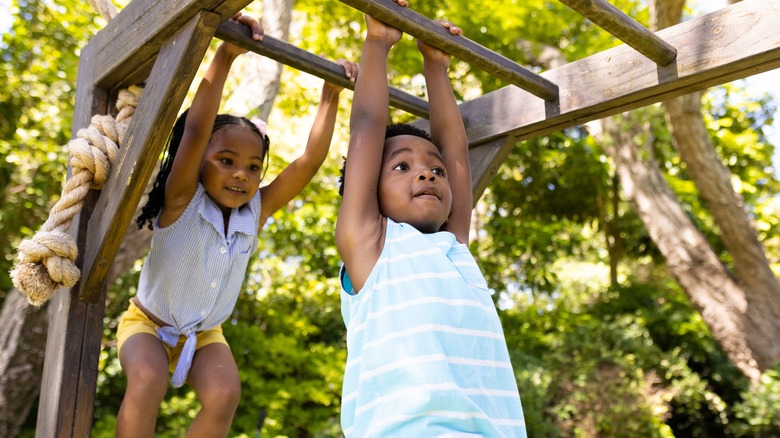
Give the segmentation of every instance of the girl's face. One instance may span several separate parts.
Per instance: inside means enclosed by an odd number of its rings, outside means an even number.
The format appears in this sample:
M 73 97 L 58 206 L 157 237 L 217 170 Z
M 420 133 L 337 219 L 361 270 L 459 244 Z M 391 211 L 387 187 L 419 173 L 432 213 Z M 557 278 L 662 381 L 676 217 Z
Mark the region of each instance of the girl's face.
M 447 220 L 451 209 L 452 195 L 445 168 L 439 152 L 435 145 L 426 139 L 410 135 L 401 135 L 386 139 L 383 155 L 383 161 L 379 181 L 379 207 L 383 215 L 397 222 L 406 222 L 424 233 L 438 232 Z
M 213 133 L 201 164 L 200 175 L 200 180 L 209 196 L 226 212 L 245 204 L 256 194 L 260 184 L 264 152 L 262 141 L 250 128 L 238 125 L 230 125 L 222 128 Z

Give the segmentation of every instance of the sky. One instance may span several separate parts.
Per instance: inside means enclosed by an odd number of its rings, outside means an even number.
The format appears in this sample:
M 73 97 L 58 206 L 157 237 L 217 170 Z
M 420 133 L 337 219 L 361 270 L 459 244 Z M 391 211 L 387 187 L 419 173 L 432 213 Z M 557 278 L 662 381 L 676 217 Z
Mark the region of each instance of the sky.
M 780 105 L 780 69 L 776 69 L 761 74 L 752 76 L 743 80 L 748 92 L 757 96 L 767 93 L 773 96 L 776 102 Z M 775 173 L 780 178 L 780 114 L 776 114 L 774 124 L 765 130 L 771 143 L 775 145 L 776 152 L 773 158 Z M 688 4 L 695 12 L 695 16 L 714 11 L 723 7 L 727 4 L 726 0 L 688 0 Z M 5 33 L 10 26 L 12 17 L 9 11 L 11 0 L 0 0 L 0 31 Z

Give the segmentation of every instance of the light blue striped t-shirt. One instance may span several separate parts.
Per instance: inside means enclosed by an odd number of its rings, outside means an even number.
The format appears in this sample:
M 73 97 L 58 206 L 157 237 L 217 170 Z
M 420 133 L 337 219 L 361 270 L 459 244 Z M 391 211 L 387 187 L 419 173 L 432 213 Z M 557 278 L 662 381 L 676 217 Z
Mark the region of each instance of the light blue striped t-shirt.
M 258 246 L 257 236 L 261 204 L 260 191 L 245 205 L 231 212 L 228 232 L 224 231 L 223 215 L 219 207 L 207 194 L 200 183 L 195 194 L 183 213 L 173 224 L 160 229 L 155 219 L 155 229 L 149 254 L 142 268 L 137 296 L 143 306 L 170 326 L 158 332 L 158 337 L 166 343 L 175 345 L 180 336 L 186 336 L 187 340 L 173 378 L 173 386 L 180 386 L 186 377 L 195 345 L 195 333 L 218 326 L 226 320 L 232 312 L 244 279 L 249 258 Z
M 485 280 L 467 246 L 457 242 L 452 232 L 424 234 L 409 225 L 388 220 L 385 244 L 380 257 L 360 293 L 356 295 L 345 269 L 341 269 L 342 313 L 347 329 L 348 354 L 342 396 L 341 422 L 345 437 L 422 437 L 445 436 L 526 437 L 526 431 L 520 399 L 502 328 Z

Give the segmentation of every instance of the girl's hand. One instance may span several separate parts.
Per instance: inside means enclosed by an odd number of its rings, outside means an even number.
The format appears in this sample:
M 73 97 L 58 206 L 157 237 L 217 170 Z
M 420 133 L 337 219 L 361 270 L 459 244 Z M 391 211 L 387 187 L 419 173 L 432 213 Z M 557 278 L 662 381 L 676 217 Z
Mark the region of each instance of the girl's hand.
M 248 27 L 249 27 L 252 32 L 253 39 L 257 41 L 262 40 L 264 36 L 264 31 L 261 22 L 248 15 L 244 15 L 242 12 L 238 12 L 230 19 Z M 248 50 L 229 43 L 223 43 L 233 54 L 238 55 L 246 53 Z
M 336 62 L 344 67 L 345 72 L 345 76 L 353 83 L 356 81 L 359 69 L 359 64 L 349 61 L 342 59 L 338 59 Z M 324 87 L 329 89 L 337 94 L 341 92 L 344 87 L 325 81 Z
M 444 65 L 448 67 L 452 56 L 418 39 L 417 42 L 417 46 L 423 56 L 425 61 Z M 436 23 L 449 30 L 451 35 L 462 35 L 462 29 L 456 26 L 451 22 L 443 20 L 435 20 Z

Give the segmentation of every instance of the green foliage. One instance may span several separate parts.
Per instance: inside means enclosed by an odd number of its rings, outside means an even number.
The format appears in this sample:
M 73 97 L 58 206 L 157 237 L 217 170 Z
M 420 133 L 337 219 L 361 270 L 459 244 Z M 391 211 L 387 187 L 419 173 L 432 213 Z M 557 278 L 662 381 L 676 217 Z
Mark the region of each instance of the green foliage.
M 724 397 L 732 397 L 740 387 L 745 388 L 745 381 L 715 344 L 696 311 L 692 308 L 679 290 L 662 286 L 639 285 L 603 290 L 597 284 L 576 292 L 562 292 L 557 298 L 536 300 L 519 297 L 516 305 L 503 313 L 503 322 L 520 386 L 531 391 L 521 393 L 526 411 L 530 405 L 544 412 L 544 417 L 526 416 L 530 436 L 550 436 L 551 418 L 559 431 L 555 436 L 695 436 L 699 437 L 722 436 L 729 417 Z
M 476 238 L 471 246 L 495 293 L 520 389 L 530 436 L 732 437 L 779 436 L 780 374 L 776 368 L 764 374 L 759 386 L 752 389 L 725 356 L 696 311 L 666 272 L 663 261 L 637 216 L 623 199 L 609 159 L 584 129 L 576 128 L 516 144 L 477 208 Z M 242 398 L 230 436 L 256 436 L 261 411 L 265 414 L 261 436 L 338 437 L 341 380 L 346 354 L 338 291 L 339 259 L 332 236 L 338 208 L 337 181 L 346 136 L 346 102 L 342 102 L 333 154 L 303 195 L 267 223 L 234 313 L 223 326 L 240 370 Z M 93 14 L 72 1 L 15 1 L 12 8 L 13 28 L 3 36 L 0 90 L 0 180 L 4 193 L 0 206 L 0 234 L 7 249 L 32 232 L 44 221 L 63 180 L 76 77 L 78 50 L 99 27 Z M 467 37 L 522 64 L 545 45 L 560 48 L 566 58 L 574 61 L 619 43 L 561 3 L 547 0 L 455 2 L 434 0 L 411 5 L 418 12 L 430 18 L 447 18 L 462 27 Z M 705 121 L 715 147 L 730 171 L 770 255 L 780 253 L 778 182 L 767 164 L 774 151 L 763 132 L 777 106 L 768 98 L 750 99 L 743 96 L 737 83 L 705 93 Z M 365 24 L 362 14 L 337 1 L 316 0 L 295 3 L 295 24 L 291 42 L 315 54 L 358 61 Z M 125 383 L 115 351 L 115 327 L 138 283 L 140 262 L 108 290 L 93 436 L 112 437 Z M 673 146 L 659 106 L 633 112 L 631 122 L 648 126 L 658 164 L 684 207 L 724 262 L 729 260 L 716 228 Z M 160 410 L 157 437 L 182 436 L 199 407 L 195 394 L 186 387 L 170 391 Z M 275 111 L 284 122 L 312 113 L 320 90 L 298 88 L 306 78 L 287 69 Z M 390 62 L 392 85 L 424 97 L 419 75 L 421 59 L 412 39 L 406 36 L 393 51 Z M 484 94 L 507 84 L 458 60 L 453 60 L 454 87 L 459 100 Z M 273 137 L 271 174 L 285 166 L 285 153 L 302 147 L 279 135 Z M 640 21 L 648 21 L 643 2 L 619 0 L 613 3 Z M 617 284 L 609 280 L 610 263 L 616 265 Z M 8 270 L 13 256 L 10 250 L 1 261 Z M 2 277 L 1 292 L 11 288 L 7 277 Z M 412 118 L 394 111 L 396 121 Z
M 734 406 L 735 415 L 742 421 L 734 425 L 732 429 L 737 436 L 775 437 L 780 435 L 780 388 L 780 365 L 762 374 L 758 387 L 745 391 L 742 395 L 743 401 Z

